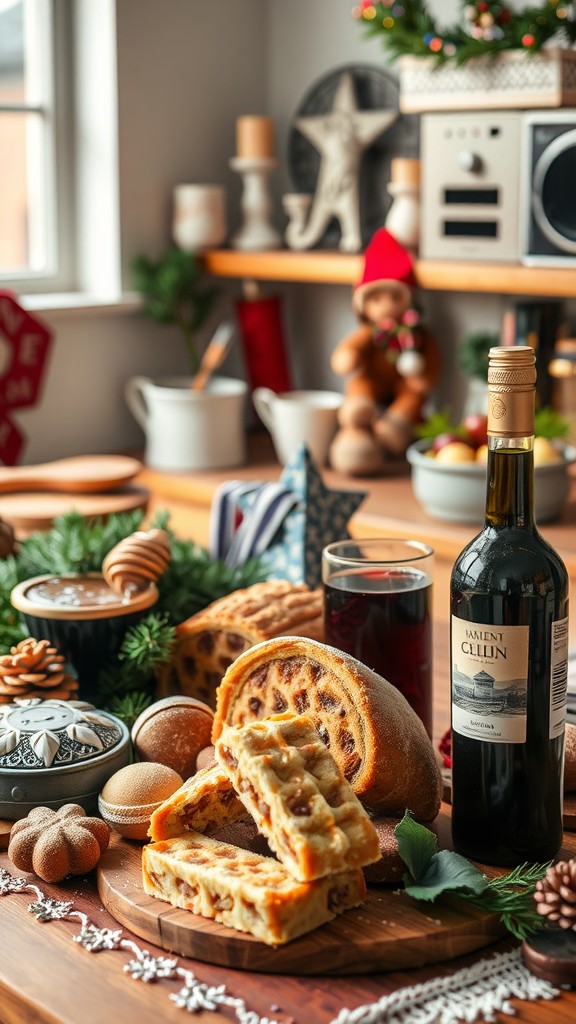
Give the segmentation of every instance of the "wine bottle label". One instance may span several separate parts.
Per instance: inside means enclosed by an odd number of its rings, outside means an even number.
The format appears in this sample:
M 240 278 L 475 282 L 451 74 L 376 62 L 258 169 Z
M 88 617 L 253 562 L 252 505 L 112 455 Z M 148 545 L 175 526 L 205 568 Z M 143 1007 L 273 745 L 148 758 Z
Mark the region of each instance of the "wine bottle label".
M 550 701 L 550 716 L 549 739 L 555 738 L 564 732 L 565 724 L 567 685 L 568 661 L 568 617 L 552 622 L 551 631 Z
M 452 727 L 457 733 L 470 738 L 496 743 L 523 743 L 526 739 L 527 689 L 529 643 L 529 625 L 498 626 L 468 621 L 452 615 Z

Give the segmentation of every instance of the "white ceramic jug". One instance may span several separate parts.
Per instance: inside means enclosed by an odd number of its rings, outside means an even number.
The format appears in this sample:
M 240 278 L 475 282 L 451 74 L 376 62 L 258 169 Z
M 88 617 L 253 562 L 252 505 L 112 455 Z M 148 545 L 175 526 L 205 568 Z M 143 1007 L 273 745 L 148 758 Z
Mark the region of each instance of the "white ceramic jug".
M 337 414 L 342 401 L 342 395 L 336 392 L 319 390 L 297 390 L 277 394 L 268 388 L 259 387 L 254 390 L 252 396 L 256 411 L 271 434 L 276 453 L 281 463 L 286 464 L 301 443 L 305 443 L 315 462 L 320 466 L 326 465 L 329 449 L 337 428 Z
M 244 381 L 221 377 L 211 378 L 205 391 L 191 391 L 191 378 L 176 377 L 155 380 L 142 376 L 136 376 L 128 380 L 125 391 L 126 401 L 133 415 L 144 431 L 146 439 L 145 462 L 151 467 L 163 470 L 209 470 L 237 466 L 246 462 L 246 436 L 244 415 L 247 386 Z

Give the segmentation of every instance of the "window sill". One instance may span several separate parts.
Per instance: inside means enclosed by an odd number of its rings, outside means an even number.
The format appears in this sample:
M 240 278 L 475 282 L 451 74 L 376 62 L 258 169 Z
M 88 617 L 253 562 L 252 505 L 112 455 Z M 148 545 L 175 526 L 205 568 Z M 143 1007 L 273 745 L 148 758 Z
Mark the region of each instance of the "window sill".
M 21 295 L 19 298 L 24 308 L 31 312 L 66 314 L 88 316 L 104 314 L 120 314 L 136 312 L 142 308 L 142 300 L 139 294 L 129 292 L 123 293 L 115 299 L 79 292 L 69 293 L 39 294 Z

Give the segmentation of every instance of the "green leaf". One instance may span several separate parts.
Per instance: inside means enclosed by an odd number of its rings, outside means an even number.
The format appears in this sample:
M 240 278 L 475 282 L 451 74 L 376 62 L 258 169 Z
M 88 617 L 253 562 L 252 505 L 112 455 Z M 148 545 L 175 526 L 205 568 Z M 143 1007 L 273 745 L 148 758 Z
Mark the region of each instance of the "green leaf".
M 437 838 L 431 831 L 415 821 L 408 810 L 394 830 L 394 834 L 397 840 L 399 854 L 408 869 L 413 880 L 419 880 L 427 871 L 437 851 Z
M 451 851 L 444 850 L 434 854 L 426 872 L 414 881 L 405 882 L 406 893 L 416 899 L 432 902 L 443 893 L 451 891 L 464 891 L 480 895 L 486 888 L 488 881 L 482 872 L 461 855 Z

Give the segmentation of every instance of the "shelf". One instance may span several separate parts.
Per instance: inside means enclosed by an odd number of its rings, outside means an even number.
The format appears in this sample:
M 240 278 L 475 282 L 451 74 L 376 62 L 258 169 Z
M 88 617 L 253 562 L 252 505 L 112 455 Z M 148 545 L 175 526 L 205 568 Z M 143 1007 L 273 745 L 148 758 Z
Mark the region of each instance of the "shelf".
M 420 287 L 426 290 L 559 297 L 576 297 L 576 261 L 574 268 L 530 267 L 514 264 L 419 260 L 416 264 L 416 274 Z M 263 252 L 244 252 L 232 250 L 209 250 L 202 256 L 206 270 L 214 276 L 255 280 L 339 284 L 353 285 L 360 280 L 363 266 L 363 254 L 350 255 L 332 251 L 317 250 L 302 252 L 283 250 Z

